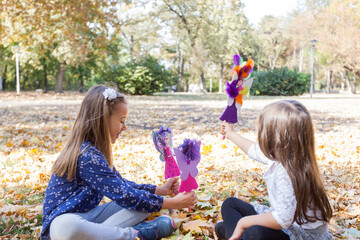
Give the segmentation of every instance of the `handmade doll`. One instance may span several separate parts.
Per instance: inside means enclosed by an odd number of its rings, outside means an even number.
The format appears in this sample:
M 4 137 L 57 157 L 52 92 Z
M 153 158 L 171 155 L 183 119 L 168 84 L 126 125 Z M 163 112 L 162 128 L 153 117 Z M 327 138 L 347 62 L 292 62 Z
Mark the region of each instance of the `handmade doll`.
M 238 118 L 237 116 L 243 103 L 243 96 L 248 94 L 253 81 L 253 79 L 247 79 L 252 71 L 253 70 L 254 62 L 251 58 L 245 64 L 240 56 L 236 54 L 233 59 L 235 66 L 232 72 L 232 79 L 231 83 L 227 82 L 225 89 L 228 96 L 227 107 L 220 118 L 220 120 L 225 121 L 229 123 L 238 123 Z
M 166 127 L 166 125 L 164 125 L 156 132 L 152 131 L 154 144 L 158 152 L 160 152 L 160 160 L 164 162 L 165 162 L 165 179 L 175 177 L 180 175 L 180 171 L 173 156 L 172 150 L 172 134 L 171 129 Z
M 198 189 L 198 185 L 195 179 L 198 173 L 197 165 L 200 161 L 201 156 L 200 153 L 200 146 L 201 142 L 195 140 L 185 139 L 183 144 L 176 148 L 174 148 L 174 154 L 175 152 L 177 162 L 181 172 L 180 179 L 181 177 L 181 183 L 179 188 L 179 192 L 190 192 L 194 189 Z

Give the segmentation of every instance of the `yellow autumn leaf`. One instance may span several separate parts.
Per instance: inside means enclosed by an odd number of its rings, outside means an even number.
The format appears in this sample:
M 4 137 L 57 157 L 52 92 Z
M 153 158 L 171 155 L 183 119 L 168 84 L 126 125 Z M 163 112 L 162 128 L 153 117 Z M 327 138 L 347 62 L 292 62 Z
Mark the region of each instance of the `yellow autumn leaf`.
M 211 144 L 209 145 L 205 145 L 204 144 L 203 149 L 201 153 L 201 154 L 205 155 L 211 152 L 212 150 L 212 145 Z
M 23 140 L 21 143 L 21 145 L 26 147 L 27 146 L 28 146 L 30 142 L 26 140 Z
M 8 141 L 6 145 L 6 147 L 8 147 L 9 148 L 14 146 L 15 145 L 10 142 L 12 141 Z
M 182 225 L 184 230 L 187 231 L 198 233 L 200 233 L 202 232 L 201 227 L 214 227 L 214 226 L 208 223 L 207 222 L 207 221 L 201 219 L 197 219 L 197 220 L 187 222 Z

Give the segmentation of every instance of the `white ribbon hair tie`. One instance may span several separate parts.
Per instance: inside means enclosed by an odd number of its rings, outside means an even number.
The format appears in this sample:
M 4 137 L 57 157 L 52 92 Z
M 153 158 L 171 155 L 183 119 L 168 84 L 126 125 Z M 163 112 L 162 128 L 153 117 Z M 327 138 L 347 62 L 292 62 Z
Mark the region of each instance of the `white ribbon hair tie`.
M 117 98 L 117 93 L 114 89 L 110 88 L 108 88 L 104 90 L 103 94 L 104 98 L 108 100 L 112 100 L 116 98 Z

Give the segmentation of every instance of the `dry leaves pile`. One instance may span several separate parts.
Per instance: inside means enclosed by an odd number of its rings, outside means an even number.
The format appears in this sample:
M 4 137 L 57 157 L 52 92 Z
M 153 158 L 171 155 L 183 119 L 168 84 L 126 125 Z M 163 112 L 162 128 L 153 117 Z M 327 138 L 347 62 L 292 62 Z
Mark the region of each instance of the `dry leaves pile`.
M 164 209 L 160 214 L 170 214 L 175 218 L 179 228 L 169 239 L 214 239 L 214 224 L 221 219 L 220 207 L 226 197 L 233 196 L 249 201 L 256 201 L 267 204 L 266 187 L 262 178 L 265 167 L 249 159 L 233 143 L 222 139 L 219 133 L 219 118 L 226 104 L 225 96 L 214 94 L 201 96 L 182 95 L 141 97 L 129 97 L 130 111 L 127 123 L 129 128 L 116 143 L 113 150 L 116 167 L 125 178 L 140 183 L 162 184 L 164 177 L 164 167 L 152 143 L 151 132 L 166 123 L 174 131 L 174 146 L 181 144 L 184 138 L 196 138 L 202 141 L 202 159 L 199 165 L 199 174 L 197 178 L 200 187 L 197 192 L 198 202 L 196 209 L 191 211 L 187 209 L 169 211 Z M 24 93 L 20 96 L 10 93 L 0 93 L 0 239 L 38 239 L 41 228 L 42 203 L 49 176 L 50 169 L 65 141 L 80 105 L 83 95 L 73 94 L 40 94 Z M 311 111 L 316 131 L 316 151 L 323 178 L 334 209 L 334 216 L 330 229 L 337 239 L 356 239 L 360 237 L 360 179 L 359 175 L 360 157 L 360 96 L 325 95 L 310 99 L 306 97 L 295 98 L 304 104 Z M 267 104 L 280 98 L 252 98 L 244 102 L 241 120 L 236 129 L 248 138 L 255 139 L 255 124 L 259 111 Z

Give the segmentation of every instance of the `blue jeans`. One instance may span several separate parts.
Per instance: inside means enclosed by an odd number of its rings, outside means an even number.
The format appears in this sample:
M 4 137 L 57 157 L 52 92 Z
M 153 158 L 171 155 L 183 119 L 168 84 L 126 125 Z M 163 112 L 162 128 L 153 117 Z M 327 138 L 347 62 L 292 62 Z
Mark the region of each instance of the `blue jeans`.
M 50 240 L 68 240 L 72 239 L 83 240 L 101 240 L 99 239 L 108 240 L 116 240 L 135 239 L 136 231 L 132 226 L 136 225 L 146 219 L 149 213 L 137 212 L 139 211 L 125 209 L 114 202 L 109 202 L 84 213 L 65 213 L 55 218 L 50 225 Z

